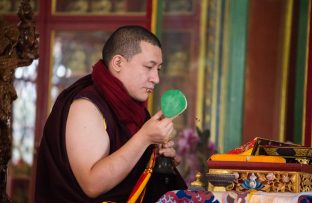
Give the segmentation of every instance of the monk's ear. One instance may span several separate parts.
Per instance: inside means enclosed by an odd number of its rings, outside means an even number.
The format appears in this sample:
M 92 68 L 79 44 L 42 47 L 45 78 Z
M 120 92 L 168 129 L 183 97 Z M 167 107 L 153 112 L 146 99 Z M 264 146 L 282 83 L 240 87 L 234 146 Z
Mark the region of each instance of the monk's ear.
M 123 63 L 123 57 L 120 55 L 116 55 L 112 58 L 112 62 L 111 62 L 113 70 L 117 72 L 117 73 L 121 71 L 122 61 Z

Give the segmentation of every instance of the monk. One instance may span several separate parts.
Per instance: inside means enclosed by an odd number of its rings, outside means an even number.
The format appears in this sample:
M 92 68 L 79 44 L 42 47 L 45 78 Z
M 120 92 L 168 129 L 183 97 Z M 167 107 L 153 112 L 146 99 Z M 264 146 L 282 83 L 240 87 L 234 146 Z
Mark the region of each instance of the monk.
M 162 174 L 154 173 L 153 168 L 155 154 L 175 158 L 176 154 L 173 141 L 169 141 L 173 128 L 173 119 L 164 117 L 161 110 L 151 117 L 146 108 L 146 102 L 149 96 L 160 81 L 158 72 L 162 70 L 163 59 L 161 45 L 157 37 L 153 33 L 140 26 L 131 25 L 118 28 L 110 37 L 103 47 L 102 58 L 93 67 L 92 73 L 80 79 L 61 93 L 55 103 L 46 123 L 38 154 L 35 199 L 36 203 L 67 203 L 131 202 L 155 202 L 164 193 L 170 190 L 186 189 L 186 184 L 176 169 L 174 175 L 170 180 L 170 184 L 164 184 Z M 148 181 L 145 186 L 142 182 L 142 178 Z M 137 192 L 137 188 L 141 187 L 142 191 Z M 155 146 L 161 146 L 157 151 Z M 133 192 L 137 197 L 133 199 Z

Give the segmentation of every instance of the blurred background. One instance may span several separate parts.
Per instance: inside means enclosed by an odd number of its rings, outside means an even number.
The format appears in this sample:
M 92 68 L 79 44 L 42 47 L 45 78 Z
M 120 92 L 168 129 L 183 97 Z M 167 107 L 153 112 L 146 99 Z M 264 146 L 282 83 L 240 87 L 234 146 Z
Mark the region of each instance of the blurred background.
M 198 171 L 206 171 L 206 161 L 214 152 L 226 152 L 256 137 L 261 137 L 281 141 L 311 146 L 312 104 L 312 66 L 309 48 L 311 13 L 311 0 L 305 0 L 87 0 L 30 0 L 34 12 L 37 30 L 40 35 L 39 51 L 40 57 L 29 66 L 16 69 L 14 84 L 19 98 L 14 101 L 12 118 L 13 132 L 13 156 L 9 166 L 7 193 L 15 203 L 33 202 L 34 179 L 36 160 L 36 151 L 40 143 L 44 124 L 58 94 L 80 77 L 90 73 L 93 64 L 100 58 L 103 45 L 110 34 L 119 26 L 130 24 L 141 25 L 153 31 L 161 40 L 164 53 L 164 68 L 161 73 L 161 82 L 149 100 L 149 109 L 152 114 L 159 109 L 160 96 L 166 89 L 179 89 L 187 95 L 188 105 L 187 111 L 175 120 L 177 151 L 182 160 L 179 169 L 188 183 L 194 180 L 194 174 Z M 19 20 L 16 14 L 21 0 L 0 0 L 0 15 L 11 24 L 17 24 Z

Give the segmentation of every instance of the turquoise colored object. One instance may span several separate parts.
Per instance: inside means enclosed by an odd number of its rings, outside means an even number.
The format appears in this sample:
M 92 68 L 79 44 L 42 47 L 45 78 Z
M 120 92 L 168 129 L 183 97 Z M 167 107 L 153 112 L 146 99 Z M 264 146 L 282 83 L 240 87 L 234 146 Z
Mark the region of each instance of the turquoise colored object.
M 184 112 L 187 107 L 187 101 L 185 96 L 180 90 L 174 89 L 169 90 L 165 91 L 161 97 L 161 109 L 165 117 L 172 118 L 173 118 L 179 115 Z

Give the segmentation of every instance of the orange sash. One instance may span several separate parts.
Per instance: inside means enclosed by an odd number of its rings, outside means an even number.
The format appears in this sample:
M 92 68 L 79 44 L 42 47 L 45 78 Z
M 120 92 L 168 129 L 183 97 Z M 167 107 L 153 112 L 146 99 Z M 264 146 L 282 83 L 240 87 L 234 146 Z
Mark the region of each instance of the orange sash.
M 146 185 L 149 180 L 151 176 L 154 165 L 155 165 L 156 149 L 154 149 L 147 166 L 143 173 L 142 173 L 140 177 L 133 188 L 129 198 L 127 202 L 128 203 L 142 202 L 145 193 Z

